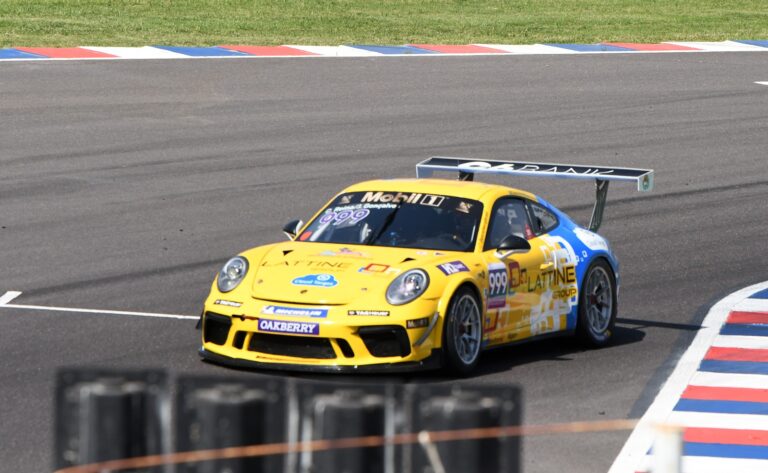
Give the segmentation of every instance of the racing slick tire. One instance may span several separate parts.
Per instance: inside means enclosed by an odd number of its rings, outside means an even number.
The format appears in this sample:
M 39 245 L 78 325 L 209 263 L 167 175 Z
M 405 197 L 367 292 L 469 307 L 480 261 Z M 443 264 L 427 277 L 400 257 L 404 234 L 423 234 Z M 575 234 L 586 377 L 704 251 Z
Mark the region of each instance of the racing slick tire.
M 617 305 L 616 279 L 612 269 L 605 259 L 597 259 L 589 267 L 585 275 L 579 295 L 579 303 L 577 329 L 577 337 L 585 344 L 592 347 L 601 347 L 607 345 L 612 337 L 616 321 Z
M 445 319 L 443 333 L 443 368 L 451 374 L 462 376 L 466 376 L 474 370 L 478 363 L 480 355 L 483 332 L 482 331 L 482 307 L 473 291 L 465 286 L 459 288 L 451 299 Z

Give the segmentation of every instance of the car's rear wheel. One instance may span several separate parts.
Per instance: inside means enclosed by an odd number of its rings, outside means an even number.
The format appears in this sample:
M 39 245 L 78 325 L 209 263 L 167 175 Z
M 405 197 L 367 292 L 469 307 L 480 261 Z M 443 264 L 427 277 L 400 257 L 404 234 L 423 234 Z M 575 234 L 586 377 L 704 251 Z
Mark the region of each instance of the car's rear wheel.
M 579 297 L 579 314 L 577 328 L 577 335 L 585 344 L 596 347 L 604 346 L 608 344 L 613 334 L 616 320 L 617 306 L 616 279 L 613 271 L 608 263 L 602 259 L 598 259 L 590 265 L 584 278 Z
M 482 339 L 482 321 L 481 306 L 472 290 L 467 287 L 461 287 L 454 295 L 450 303 L 445 319 L 443 333 L 444 361 L 444 368 L 453 374 L 465 375 L 471 372 L 477 365 L 479 358 Z

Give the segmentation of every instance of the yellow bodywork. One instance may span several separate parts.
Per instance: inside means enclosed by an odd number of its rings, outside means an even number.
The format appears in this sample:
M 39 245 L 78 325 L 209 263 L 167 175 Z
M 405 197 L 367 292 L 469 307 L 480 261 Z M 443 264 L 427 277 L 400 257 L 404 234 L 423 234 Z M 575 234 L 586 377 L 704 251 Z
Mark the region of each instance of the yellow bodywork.
M 443 345 L 443 321 L 453 294 L 460 286 L 467 285 L 474 291 L 483 307 L 483 346 L 499 345 L 566 328 L 566 317 L 578 297 L 573 261 L 559 253 L 560 247 L 545 236 L 530 239 L 532 250 L 501 261 L 492 250 L 482 251 L 492 207 L 499 197 L 513 195 L 537 201 L 533 194 L 492 184 L 431 179 L 399 179 L 362 182 L 347 188 L 342 193 L 361 191 L 412 192 L 460 197 L 482 202 L 484 207 L 473 252 L 460 252 L 294 241 L 290 241 L 257 247 L 240 253 L 249 262 L 249 269 L 243 281 L 232 291 L 222 294 L 214 281 L 204 308 L 203 352 L 247 365 L 250 361 L 263 366 L 299 365 L 308 368 L 355 367 L 409 363 L 417 366 Z M 293 322 L 292 329 L 303 333 L 269 333 L 267 337 L 302 337 L 291 340 L 299 350 L 303 339 L 324 349 L 322 358 L 254 350 L 250 340 L 265 335 L 258 322 L 263 319 L 280 321 L 279 328 Z M 367 327 L 399 326 L 405 331 L 410 351 L 407 355 L 374 356 L 361 335 Z M 399 273 L 418 267 L 429 275 L 429 285 L 424 294 L 411 302 L 397 306 L 388 303 L 385 296 L 388 285 Z M 489 276 L 493 270 L 507 278 L 503 307 L 488 308 Z M 332 282 L 325 286 L 291 284 L 300 276 L 322 274 Z M 220 329 L 216 338 L 204 333 L 208 317 L 231 324 L 227 330 Z M 460 261 L 467 269 L 446 275 L 437 265 Z M 292 316 L 292 307 L 300 311 Z

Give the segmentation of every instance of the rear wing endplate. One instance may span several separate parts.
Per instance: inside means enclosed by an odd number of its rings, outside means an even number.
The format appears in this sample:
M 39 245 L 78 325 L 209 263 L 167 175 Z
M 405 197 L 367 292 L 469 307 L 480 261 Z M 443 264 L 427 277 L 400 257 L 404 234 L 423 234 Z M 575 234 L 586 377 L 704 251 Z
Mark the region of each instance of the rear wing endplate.
M 511 161 L 481 160 L 453 157 L 432 157 L 416 165 L 417 178 L 429 178 L 436 171 L 455 172 L 459 173 L 459 180 L 472 181 L 475 174 L 515 175 L 534 177 L 543 177 L 569 179 L 587 179 L 594 180 L 596 185 L 596 200 L 589 226 L 590 231 L 596 232 L 601 225 L 603 212 L 605 206 L 608 184 L 611 180 L 636 182 L 638 191 L 644 192 L 651 191 L 653 187 L 653 170 L 619 167 L 591 166 L 567 164 Z

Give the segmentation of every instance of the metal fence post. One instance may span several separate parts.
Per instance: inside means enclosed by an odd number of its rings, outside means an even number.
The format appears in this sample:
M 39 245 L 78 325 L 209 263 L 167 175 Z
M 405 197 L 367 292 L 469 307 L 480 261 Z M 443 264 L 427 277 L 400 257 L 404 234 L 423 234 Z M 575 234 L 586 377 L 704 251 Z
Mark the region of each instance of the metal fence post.
M 678 426 L 666 424 L 659 424 L 654 427 L 655 435 L 653 448 L 652 473 L 681 473 L 682 469 L 682 428 Z

